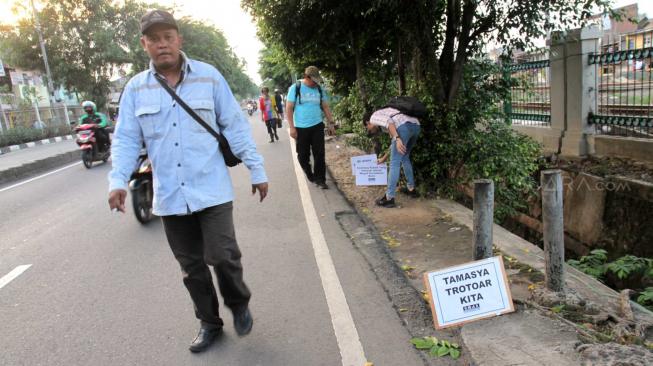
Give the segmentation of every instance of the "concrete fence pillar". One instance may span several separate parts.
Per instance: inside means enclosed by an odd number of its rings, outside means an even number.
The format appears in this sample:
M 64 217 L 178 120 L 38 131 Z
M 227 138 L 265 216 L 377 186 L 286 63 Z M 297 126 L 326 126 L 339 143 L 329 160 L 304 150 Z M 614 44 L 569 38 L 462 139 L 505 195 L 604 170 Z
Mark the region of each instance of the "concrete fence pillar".
M 596 70 L 595 65 L 588 65 L 589 54 L 598 50 L 598 41 L 601 36 L 601 31 L 598 26 L 594 25 L 584 28 L 576 29 L 565 32 L 553 32 L 550 42 L 551 78 L 551 100 L 552 128 L 561 129 L 561 139 L 559 144 L 560 154 L 564 156 L 584 156 L 593 153 L 593 148 L 590 144 L 588 139 L 594 132 L 593 128 L 588 122 L 589 112 L 595 108 L 597 95 Z
M 492 257 L 493 252 L 492 248 L 493 244 L 493 220 L 494 198 L 494 185 L 492 180 L 484 179 L 474 181 L 473 218 L 473 250 L 474 260 L 479 260 Z

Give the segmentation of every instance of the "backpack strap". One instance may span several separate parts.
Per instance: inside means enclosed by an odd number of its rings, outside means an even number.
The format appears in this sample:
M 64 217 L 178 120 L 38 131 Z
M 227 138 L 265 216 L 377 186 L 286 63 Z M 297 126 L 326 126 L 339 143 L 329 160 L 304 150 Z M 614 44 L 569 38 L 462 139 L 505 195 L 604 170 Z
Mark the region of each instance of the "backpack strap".
M 298 80 L 296 84 L 296 88 L 297 104 L 301 104 L 301 87 L 302 83 L 301 80 Z M 321 105 L 323 98 L 323 92 L 321 87 L 318 83 L 317 85 L 317 88 L 319 92 L 320 96 L 320 106 L 322 109 L 322 105 Z

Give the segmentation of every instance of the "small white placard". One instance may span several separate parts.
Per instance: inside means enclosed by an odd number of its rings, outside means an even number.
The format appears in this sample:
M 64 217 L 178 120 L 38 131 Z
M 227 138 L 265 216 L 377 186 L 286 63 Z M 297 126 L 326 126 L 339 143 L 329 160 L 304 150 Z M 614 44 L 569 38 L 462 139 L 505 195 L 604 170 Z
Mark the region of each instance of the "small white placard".
M 356 165 L 356 186 L 382 185 L 387 185 L 387 168 L 386 163 L 377 165 L 375 161 L 375 165 Z
M 436 271 L 424 273 L 424 281 L 429 293 L 435 328 L 440 329 L 450 327 L 477 320 L 496 316 L 515 311 L 502 258 L 498 256 Z
M 361 166 L 376 166 L 377 164 L 377 158 L 376 154 L 371 154 L 367 155 L 357 156 L 351 157 L 352 175 L 356 175 L 356 166 L 360 165 Z

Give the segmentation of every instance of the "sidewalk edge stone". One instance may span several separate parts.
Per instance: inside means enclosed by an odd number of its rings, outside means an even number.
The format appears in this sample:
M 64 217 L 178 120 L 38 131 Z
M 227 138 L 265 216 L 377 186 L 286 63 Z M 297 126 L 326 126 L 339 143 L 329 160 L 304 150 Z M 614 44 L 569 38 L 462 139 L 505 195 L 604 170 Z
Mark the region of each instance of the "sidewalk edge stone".
M 0 172 L 0 185 L 15 182 L 22 179 L 28 178 L 32 175 L 44 172 L 81 159 L 81 150 L 76 150 L 52 156 L 47 158 L 34 161 L 24 164 L 18 167 L 11 168 Z

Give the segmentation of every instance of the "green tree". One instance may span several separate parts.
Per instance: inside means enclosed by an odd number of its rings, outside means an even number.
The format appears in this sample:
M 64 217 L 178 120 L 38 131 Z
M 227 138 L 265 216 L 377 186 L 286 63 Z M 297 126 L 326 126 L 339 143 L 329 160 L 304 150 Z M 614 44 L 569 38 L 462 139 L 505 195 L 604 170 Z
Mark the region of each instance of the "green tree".
M 148 66 L 149 59 L 140 44 L 140 18 L 147 9 L 164 7 L 133 0 L 121 2 L 110 2 L 102 0 L 50 0 L 39 13 L 50 65 L 55 85 L 62 85 L 86 99 L 93 99 L 101 108 L 105 105 L 111 78 L 119 69 L 128 70 L 135 74 Z M 222 72 L 235 94 L 243 96 L 255 93 L 256 87 L 244 72 L 245 63 L 235 55 L 221 31 L 213 26 L 187 18 L 181 18 L 179 22 L 180 31 L 186 40 L 183 48 L 189 56 L 212 64 Z M 16 26 L 0 26 L 0 54 L 8 63 L 27 69 L 44 69 L 33 18 L 20 19 Z
M 259 62 L 259 73 L 264 83 L 264 85 L 272 89 L 279 89 L 285 92 L 292 83 L 293 82 L 292 75 L 298 75 L 297 71 L 291 69 L 291 68 L 285 54 L 282 52 L 277 44 L 271 44 L 260 51 Z
M 58 0 L 48 2 L 38 14 L 55 85 L 62 85 L 81 94 L 85 98 L 93 99 L 100 107 L 106 103 L 110 78 L 118 67 L 129 61 L 124 34 L 125 13 L 121 13 L 121 9 L 104 0 L 90 0 L 82 2 L 74 0 Z M 33 18 L 20 19 L 17 26 L 5 33 L 1 40 L 5 55 L 10 63 L 25 68 L 44 69 Z

